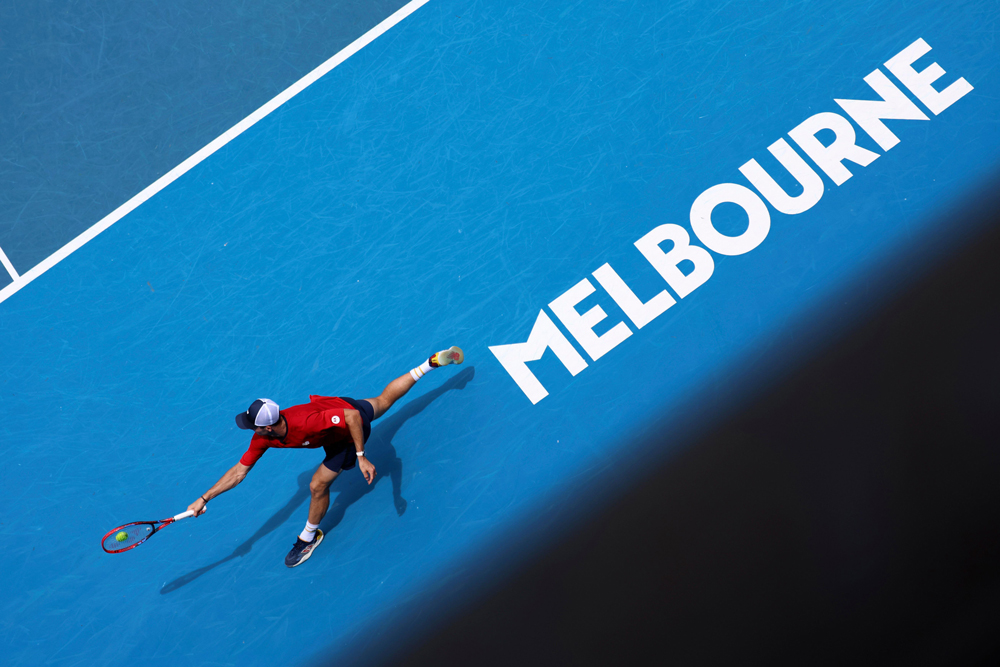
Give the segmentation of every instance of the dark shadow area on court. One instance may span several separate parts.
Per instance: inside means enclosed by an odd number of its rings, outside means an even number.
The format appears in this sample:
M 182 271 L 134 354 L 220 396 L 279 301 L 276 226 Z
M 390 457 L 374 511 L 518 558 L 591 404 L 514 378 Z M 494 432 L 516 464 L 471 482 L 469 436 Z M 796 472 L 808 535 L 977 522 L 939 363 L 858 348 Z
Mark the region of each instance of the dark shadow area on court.
M 464 369 L 439 387 L 406 403 L 377 421 L 366 444 L 366 451 L 379 471 L 371 485 L 367 484 L 361 475 L 340 474 L 331 487 L 331 494 L 336 493 L 329 509 L 321 524 L 321 529 L 328 534 L 342 521 L 348 508 L 375 488 L 383 478 L 388 477 L 392 484 L 394 505 L 397 515 L 402 516 L 408 504 L 402 496 L 402 479 L 403 461 L 397 454 L 393 440 L 400 427 L 408 420 L 420 413 L 448 390 L 462 390 L 475 377 L 475 367 L 471 366 Z M 249 553 L 256 542 L 287 522 L 297 510 L 304 512 L 310 496 L 309 484 L 318 464 L 314 464 L 297 476 L 298 489 L 286 504 L 266 521 L 253 535 L 234 549 L 232 553 L 215 562 L 192 571 L 165 584 L 160 590 L 161 594 L 171 593 L 225 563 Z
M 365 446 L 379 473 L 372 484 L 367 484 L 361 474 L 340 475 L 331 488 L 337 491 L 337 496 L 331 500 L 331 506 L 321 524 L 321 529 L 328 534 L 341 522 L 347 509 L 361 498 L 371 492 L 387 472 L 393 486 L 393 499 L 396 512 L 400 517 L 406 510 L 407 504 L 401 493 L 402 468 L 403 462 L 397 455 L 393 440 L 400 427 L 407 421 L 420 413 L 445 392 L 462 389 L 475 377 L 475 366 L 469 366 L 439 387 L 407 403 L 377 422 Z
M 580 486 L 593 490 L 621 484 L 619 495 L 598 501 L 582 520 L 578 513 L 586 494 L 568 494 L 523 531 L 510 537 L 506 553 L 482 552 L 469 567 L 384 619 L 349 661 L 356 665 L 571 665 L 651 664 L 689 665 L 806 664 L 1000 664 L 1000 643 L 993 619 L 1000 617 L 1000 455 L 996 423 L 1000 392 L 1000 188 L 982 190 L 970 208 L 952 211 L 941 223 L 943 231 L 954 216 L 975 217 L 981 235 L 905 287 L 894 277 L 887 297 L 869 305 L 869 316 L 775 377 L 786 346 L 779 344 L 743 369 L 752 384 L 762 385 L 750 396 L 725 396 L 725 385 L 690 413 L 694 422 L 710 406 L 736 405 L 725 419 L 707 420 L 678 455 L 665 459 L 647 453 L 676 447 L 683 433 L 662 431 L 636 453 L 647 458 L 646 469 L 628 462 Z M 550 545 L 511 572 L 504 562 L 538 541 Z

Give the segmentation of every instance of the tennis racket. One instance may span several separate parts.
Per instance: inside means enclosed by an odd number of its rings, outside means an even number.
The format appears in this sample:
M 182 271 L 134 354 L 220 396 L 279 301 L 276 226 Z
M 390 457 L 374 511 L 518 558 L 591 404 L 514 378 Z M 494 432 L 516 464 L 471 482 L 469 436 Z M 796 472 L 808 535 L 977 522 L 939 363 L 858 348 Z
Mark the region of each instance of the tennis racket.
M 147 540 L 155 533 L 176 521 L 190 517 L 194 515 L 193 510 L 188 511 L 160 521 L 144 521 L 128 523 L 113 529 L 106 534 L 102 540 L 102 549 L 108 553 L 122 553 L 138 546 Z

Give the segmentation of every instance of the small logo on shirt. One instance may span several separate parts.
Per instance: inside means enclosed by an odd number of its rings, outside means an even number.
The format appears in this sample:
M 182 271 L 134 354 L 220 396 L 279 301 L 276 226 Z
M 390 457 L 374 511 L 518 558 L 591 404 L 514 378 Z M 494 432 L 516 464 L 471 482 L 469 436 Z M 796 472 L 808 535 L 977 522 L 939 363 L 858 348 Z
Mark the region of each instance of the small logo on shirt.
M 338 424 L 340 423 L 340 419 L 339 416 L 333 416 L 331 419 L 332 423 L 334 424 Z
M 308 440 L 303 443 L 303 446 L 308 446 L 310 444 L 310 440 L 309 442 Z

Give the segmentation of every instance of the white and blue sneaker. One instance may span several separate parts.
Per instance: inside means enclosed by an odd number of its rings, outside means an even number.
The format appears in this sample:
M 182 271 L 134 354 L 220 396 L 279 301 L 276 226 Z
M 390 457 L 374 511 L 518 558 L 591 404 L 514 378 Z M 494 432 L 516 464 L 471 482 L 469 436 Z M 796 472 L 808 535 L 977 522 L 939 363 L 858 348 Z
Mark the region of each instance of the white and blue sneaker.
M 295 567 L 306 561 L 312 554 L 316 546 L 320 544 L 323 539 L 324 535 L 322 531 L 317 528 L 313 541 L 307 543 L 298 537 L 292 549 L 285 558 L 285 565 L 290 568 Z

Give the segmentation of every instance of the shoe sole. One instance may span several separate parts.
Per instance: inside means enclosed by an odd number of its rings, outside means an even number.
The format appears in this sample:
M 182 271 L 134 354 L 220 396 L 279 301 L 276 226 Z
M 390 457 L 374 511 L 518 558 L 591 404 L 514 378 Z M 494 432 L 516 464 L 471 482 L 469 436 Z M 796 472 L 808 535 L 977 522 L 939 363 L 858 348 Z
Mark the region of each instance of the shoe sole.
M 464 363 L 464 352 L 458 346 L 452 346 L 447 352 L 446 357 L 449 359 L 448 364 L 441 364 L 439 365 L 458 364 Z
M 317 529 L 316 533 L 316 537 L 311 549 L 295 564 L 288 567 L 292 568 L 297 567 L 309 559 L 315 551 L 315 550 L 323 540 L 324 535 L 321 530 Z

